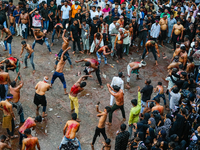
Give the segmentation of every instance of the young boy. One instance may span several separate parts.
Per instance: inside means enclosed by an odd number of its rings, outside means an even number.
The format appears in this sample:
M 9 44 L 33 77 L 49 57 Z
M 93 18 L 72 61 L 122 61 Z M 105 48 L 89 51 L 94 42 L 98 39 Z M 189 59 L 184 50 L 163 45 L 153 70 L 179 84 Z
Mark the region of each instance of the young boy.
M 15 33 L 15 17 L 14 19 L 12 12 L 9 17 L 10 25 L 10 30 L 13 36 Z
M 156 97 L 157 98 L 158 96 L 158 98 L 162 97 L 164 102 L 164 104 L 166 109 L 166 99 L 164 93 L 164 89 L 162 85 L 162 82 L 158 82 L 158 84 L 154 90 L 154 92 L 159 92 L 157 94 L 153 99 L 154 101 Z
M 102 142 L 103 144 L 102 150 L 111 150 L 111 147 L 110 143 L 111 141 L 108 137 L 105 142 Z

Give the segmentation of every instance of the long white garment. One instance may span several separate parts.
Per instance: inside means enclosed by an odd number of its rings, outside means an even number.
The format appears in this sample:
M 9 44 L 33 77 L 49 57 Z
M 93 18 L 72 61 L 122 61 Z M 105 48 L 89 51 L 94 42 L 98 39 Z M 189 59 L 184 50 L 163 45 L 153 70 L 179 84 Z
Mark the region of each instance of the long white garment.
M 113 85 L 116 85 L 120 87 L 120 89 L 122 89 L 124 93 L 124 81 L 119 77 L 113 77 L 111 84 L 111 88 Z M 113 105 L 114 97 L 115 96 L 111 95 L 110 100 L 110 105 Z M 114 91 L 113 90 L 113 92 L 114 92 Z
M 158 38 L 160 31 L 160 25 L 158 24 L 157 26 L 156 23 L 154 23 L 151 28 L 150 35 L 151 36 L 153 37 L 151 38 Z
M 16 24 L 17 36 L 22 36 L 22 33 L 21 24 L 18 25 L 16 22 Z
M 130 82 L 130 77 L 128 76 L 132 75 L 130 73 L 131 68 L 129 64 L 127 66 L 127 76 L 128 74 L 127 78 L 127 82 Z
M 95 48 L 95 45 L 94 40 L 91 46 L 90 53 L 93 53 Z M 103 38 L 99 46 L 101 47 L 104 46 L 104 45 Z M 96 44 L 100 42 L 98 41 L 100 40 L 96 39 Z

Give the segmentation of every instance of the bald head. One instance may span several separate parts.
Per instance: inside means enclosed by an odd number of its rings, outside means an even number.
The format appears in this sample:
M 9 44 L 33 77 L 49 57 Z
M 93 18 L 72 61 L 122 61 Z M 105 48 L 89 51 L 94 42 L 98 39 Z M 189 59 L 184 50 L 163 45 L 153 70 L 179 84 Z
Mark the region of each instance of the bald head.
M 45 76 L 44 79 L 44 81 L 48 82 L 49 79 L 48 76 Z

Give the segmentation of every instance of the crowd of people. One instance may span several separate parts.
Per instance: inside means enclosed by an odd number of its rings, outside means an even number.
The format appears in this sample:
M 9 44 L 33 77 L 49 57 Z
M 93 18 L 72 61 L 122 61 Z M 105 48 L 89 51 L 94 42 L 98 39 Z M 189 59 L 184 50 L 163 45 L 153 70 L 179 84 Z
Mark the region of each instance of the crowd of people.
M 1 45 L 5 47 L 4 51 L 8 51 L 8 56 L 1 53 L 0 55 L 7 58 L 0 62 L 0 108 L 3 112 L 2 128 L 7 130 L 8 138 L 5 134 L 0 136 L 0 150 L 13 148 L 6 142 L 15 138 L 19 138 L 19 144 L 22 150 L 29 149 L 45 149 L 40 147 L 38 138 L 31 135 L 31 130 L 37 126 L 37 122 L 42 122 L 43 118 L 49 116 L 46 112 L 47 104 L 45 93 L 51 89 L 57 77 L 63 83 L 64 94 L 68 96 L 70 100 L 71 114 L 71 119 L 67 121 L 63 129 L 63 138 L 58 148 L 61 150 L 81 150 L 81 144 L 76 136 L 76 133 L 81 125 L 79 110 L 78 94 L 82 91 L 87 84 L 88 77 L 93 78 L 92 72 L 95 72 L 98 81 L 101 88 L 103 88 L 100 67 L 102 67 L 101 56 L 104 58 L 104 64 L 109 65 L 107 59 L 113 59 L 117 66 L 125 62 L 121 60 L 127 58 L 133 54 L 128 50 L 133 49 L 137 52 L 144 50 L 140 62 L 134 61 L 127 64 L 126 73 L 119 72 L 117 76 L 113 77 L 111 84 L 107 84 L 108 91 L 111 95 L 110 102 L 102 112 L 99 109 L 100 102 L 95 106 L 99 120 L 98 126 L 96 127 L 91 146 L 94 150 L 96 138 L 102 134 L 105 140 L 102 146 L 102 150 L 124 150 L 128 149 L 133 150 L 200 150 L 200 144 L 200 70 L 200 0 L 188 0 L 184 1 L 176 0 L 93 0 L 22 0 L 15 6 L 12 0 L 8 2 L 0 0 L 0 15 Z M 26 52 L 24 58 L 25 66 L 22 68 L 27 69 L 27 59 L 29 59 L 33 69 L 33 75 L 36 71 L 34 60 L 34 48 L 36 43 L 42 45 L 45 43 L 50 54 L 52 54 L 51 48 L 60 37 L 63 39 L 61 48 L 56 55 L 54 71 L 50 85 L 49 82 L 49 77 L 45 76 L 43 80 L 38 82 L 35 87 L 35 94 L 33 102 L 36 106 L 36 117 L 24 119 L 23 105 L 20 101 L 20 91 L 24 84 L 22 75 L 20 72 L 20 64 L 19 57 L 21 58 L 25 48 Z M 169 84 L 166 91 L 162 83 L 162 78 L 157 79 L 158 82 L 155 88 L 151 85 L 151 79 L 145 79 L 145 87 L 141 88 L 138 84 L 138 97 L 129 101 L 132 106 L 131 110 L 124 110 L 124 88 L 131 89 L 130 78 L 131 74 L 136 74 L 136 79 L 139 80 L 139 70 L 149 66 L 144 60 L 151 51 L 155 60 L 155 65 L 158 65 L 157 57 L 163 57 L 161 61 L 166 59 L 166 49 L 160 54 L 159 48 L 166 46 L 173 46 L 173 55 L 167 68 L 168 73 L 165 80 Z M 70 48 L 69 43 L 72 43 L 72 54 L 79 53 L 88 57 L 80 60 L 76 60 L 75 63 L 85 62 L 84 74 L 72 87 L 68 94 L 66 87 L 66 83 L 63 71 L 67 59 L 71 68 L 73 68 L 69 53 Z M 122 113 L 123 121 L 114 141 L 107 136 L 105 128 L 112 125 L 113 112 L 119 109 Z M 21 36 L 21 50 L 20 55 L 15 57 L 12 53 L 12 41 L 15 36 Z M 12 108 L 16 108 L 19 116 L 21 125 L 19 129 L 19 135 L 14 135 L 15 127 L 15 114 Z M 17 72 L 16 78 L 12 82 L 9 74 L 9 70 Z M 128 122 L 126 124 L 126 118 L 125 111 L 130 111 Z M 39 114 L 40 105 L 43 106 L 42 115 Z M 152 97 L 153 92 L 157 93 L 156 97 Z M 32 45 L 28 39 L 34 39 Z M 111 147 L 111 142 L 115 143 L 115 147 Z M 159 101 L 162 97 L 164 105 Z M 51 41 L 46 37 L 51 35 Z M 126 76 L 126 81 L 123 80 L 123 76 Z M 96 60 L 91 56 L 95 54 Z

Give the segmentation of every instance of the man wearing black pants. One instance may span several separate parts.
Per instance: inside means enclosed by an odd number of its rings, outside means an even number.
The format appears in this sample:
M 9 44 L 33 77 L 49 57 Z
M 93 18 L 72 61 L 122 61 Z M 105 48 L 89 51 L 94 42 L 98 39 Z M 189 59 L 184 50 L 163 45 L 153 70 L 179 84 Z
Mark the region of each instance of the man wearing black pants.
M 73 23 L 70 27 L 70 33 L 73 43 L 73 53 L 72 53 L 73 55 L 76 51 L 76 42 L 80 53 L 84 54 L 83 53 L 82 50 L 81 52 L 80 41 L 80 37 L 78 32 L 80 27 L 81 30 L 81 25 L 80 20 L 78 20 L 74 19 Z

